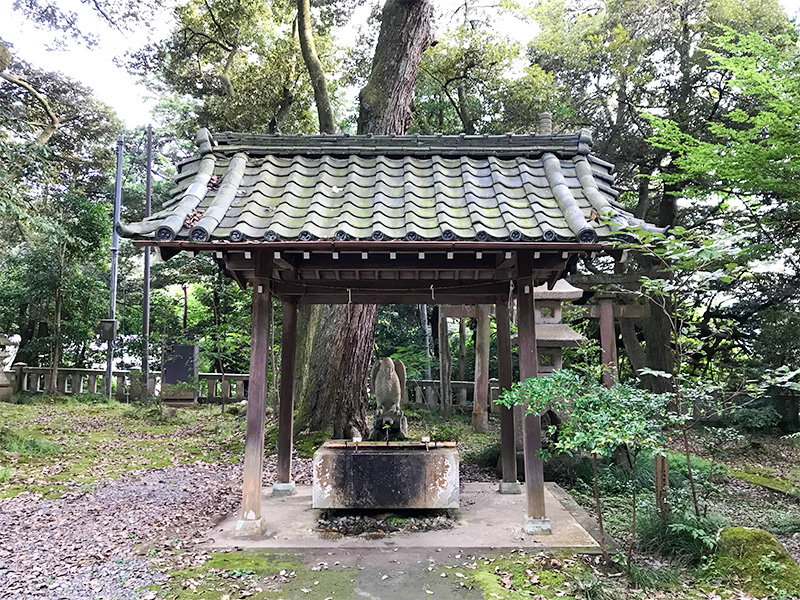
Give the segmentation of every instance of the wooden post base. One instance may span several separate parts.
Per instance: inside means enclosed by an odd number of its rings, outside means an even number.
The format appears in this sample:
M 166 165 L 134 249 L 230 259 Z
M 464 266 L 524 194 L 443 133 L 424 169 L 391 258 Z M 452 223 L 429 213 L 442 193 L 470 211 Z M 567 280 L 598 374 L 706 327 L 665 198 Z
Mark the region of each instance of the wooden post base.
M 517 495 L 522 494 L 522 488 L 521 484 L 517 481 L 511 482 L 501 481 L 499 484 L 499 493 L 507 495 Z
M 285 482 L 280 482 L 273 484 L 271 495 L 273 497 L 284 497 L 291 496 L 295 494 L 295 483 L 291 481 L 287 483 Z
M 535 518 L 527 516 L 525 520 L 523 528 L 526 535 L 548 535 L 552 534 L 551 522 L 549 518 Z
M 259 537 L 265 535 L 267 528 L 267 524 L 264 516 L 256 519 L 239 519 L 237 522 L 234 534 L 237 537 Z

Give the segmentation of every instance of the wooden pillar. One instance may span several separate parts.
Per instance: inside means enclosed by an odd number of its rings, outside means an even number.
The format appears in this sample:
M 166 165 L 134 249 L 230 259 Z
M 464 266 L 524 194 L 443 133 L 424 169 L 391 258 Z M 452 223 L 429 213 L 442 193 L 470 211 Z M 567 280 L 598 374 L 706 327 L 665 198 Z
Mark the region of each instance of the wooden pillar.
M 263 535 L 266 529 L 266 523 L 261 514 L 261 483 L 263 466 L 266 400 L 271 316 L 271 301 L 268 279 L 256 276 L 253 281 L 250 362 L 249 374 L 250 376 L 246 423 L 246 433 L 241 514 L 236 526 L 236 535 L 241 536 Z M 267 267 L 257 262 L 256 268 Z M 265 260 L 262 256 L 255 260 Z
M 450 351 L 448 330 L 447 325 L 447 318 L 440 309 L 439 311 L 439 326 L 438 328 L 439 338 L 440 385 L 441 389 L 440 397 L 442 414 L 443 418 L 450 418 L 452 414 L 453 398 L 451 382 L 452 370 L 452 356 Z
M 541 417 L 537 414 L 530 414 L 525 417 L 523 425 L 523 438 L 527 503 L 527 511 L 524 529 L 527 534 L 537 534 L 550 533 L 550 522 L 546 516 L 543 471 L 543 463 L 538 453 L 541 449 Z M 518 252 L 517 264 L 519 278 L 517 282 L 519 355 L 520 377 L 522 381 L 538 376 L 538 360 L 535 315 L 533 268 L 533 255 L 529 252 Z
M 279 398 L 279 416 L 277 482 L 273 487 L 272 496 L 282 496 L 294 494 L 294 483 L 291 479 L 291 470 L 293 435 L 294 385 L 297 319 L 297 304 L 284 301 L 282 309 L 283 319 L 281 349 L 281 372 Z
M 500 493 L 509 494 L 521 494 L 521 487 L 517 479 L 516 446 L 515 431 L 513 409 L 501 406 L 500 410 L 501 430 L 501 451 L 502 479 L 499 489 Z M 496 307 L 496 322 L 499 386 L 501 391 L 510 389 L 513 382 L 513 369 L 509 310 L 507 298 L 498 297 Z
M 488 416 L 489 372 L 490 337 L 490 323 L 491 305 L 477 305 L 477 324 L 475 344 L 475 379 L 473 400 L 472 425 L 475 432 L 484 433 L 488 432 Z
M 603 366 L 603 382 L 606 387 L 612 387 L 617 378 L 618 372 L 616 345 L 616 337 L 614 319 L 614 307 L 612 298 L 605 298 L 601 297 L 598 301 L 598 309 L 600 324 L 600 330 L 601 348 L 602 352 L 601 359 Z
M 459 340 L 458 363 L 457 377 L 459 381 L 465 381 L 466 343 L 466 318 L 462 316 L 459 320 Z M 467 388 L 461 388 L 458 393 L 458 404 L 462 406 L 467 404 Z

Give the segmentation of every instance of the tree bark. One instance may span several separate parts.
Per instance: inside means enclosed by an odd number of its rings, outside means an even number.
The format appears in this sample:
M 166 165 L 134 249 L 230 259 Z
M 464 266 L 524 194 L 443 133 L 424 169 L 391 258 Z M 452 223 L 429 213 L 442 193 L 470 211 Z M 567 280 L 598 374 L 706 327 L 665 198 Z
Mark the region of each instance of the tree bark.
M 368 82 L 359 95 L 360 109 L 358 124 L 358 133 L 391 134 L 403 134 L 410 124 L 413 91 L 422 54 L 434 41 L 432 26 L 433 7 L 429 0 L 387 0 L 382 11 L 382 24 Z
M 316 431 L 332 430 L 332 436 L 337 439 L 348 439 L 367 432 L 367 411 L 368 403 L 367 382 L 373 347 L 376 309 L 375 305 L 305 307 L 303 316 L 310 317 L 301 320 L 298 329 L 302 339 L 314 341 L 299 351 L 297 358 L 298 367 L 296 397 L 302 399 L 295 431 L 301 431 L 307 428 Z M 283 377 L 290 376 L 284 372 Z
M 348 438 L 357 432 L 362 434 L 367 432 L 366 414 L 368 405 L 367 383 L 374 344 L 376 305 L 312 306 L 303 305 L 298 324 L 298 376 L 296 396 L 299 413 L 295 431 L 332 429 L 333 437 Z M 370 77 L 362 92 L 358 134 L 404 134 L 411 119 L 411 102 L 421 55 L 432 41 L 432 7 L 429 0 L 387 0 L 383 10 L 383 18 Z M 298 10 L 303 2 L 308 6 L 308 0 L 298 0 Z M 310 36 L 310 27 L 306 27 L 306 33 Z M 321 132 L 323 120 L 320 116 Z
M 314 43 L 311 21 L 310 8 L 310 0 L 297 0 L 298 20 L 298 32 L 302 56 L 309 74 L 317 108 L 320 133 L 335 133 L 335 126 L 332 107 L 328 91 L 326 77 Z

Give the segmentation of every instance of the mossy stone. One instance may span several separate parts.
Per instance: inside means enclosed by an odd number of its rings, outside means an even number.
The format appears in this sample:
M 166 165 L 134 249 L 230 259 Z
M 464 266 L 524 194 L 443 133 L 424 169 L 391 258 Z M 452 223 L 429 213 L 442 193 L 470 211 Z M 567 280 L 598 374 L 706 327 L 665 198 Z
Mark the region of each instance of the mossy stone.
M 740 587 L 745 591 L 759 597 L 769 596 L 780 593 L 793 595 L 800 594 L 800 567 L 777 539 L 767 531 L 740 527 L 727 527 L 720 531 L 714 563 L 718 571 L 736 578 Z

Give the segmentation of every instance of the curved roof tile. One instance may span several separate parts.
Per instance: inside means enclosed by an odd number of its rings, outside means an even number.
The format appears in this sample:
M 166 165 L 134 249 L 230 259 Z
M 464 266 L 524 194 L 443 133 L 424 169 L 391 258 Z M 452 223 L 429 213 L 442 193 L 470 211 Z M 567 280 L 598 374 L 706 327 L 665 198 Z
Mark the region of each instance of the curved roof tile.
M 627 226 L 658 229 L 633 217 L 617 201 L 612 164 L 590 155 L 591 138 L 585 130 L 571 134 L 482 136 L 291 136 L 221 133 L 209 144 L 206 132 L 201 137 L 200 154 L 179 164 L 172 197 L 159 212 L 141 222 L 119 228 L 126 237 L 205 241 L 217 239 L 246 240 L 319 238 L 323 239 L 373 239 L 373 235 L 390 239 L 434 239 L 536 241 L 592 241 L 612 238 Z

